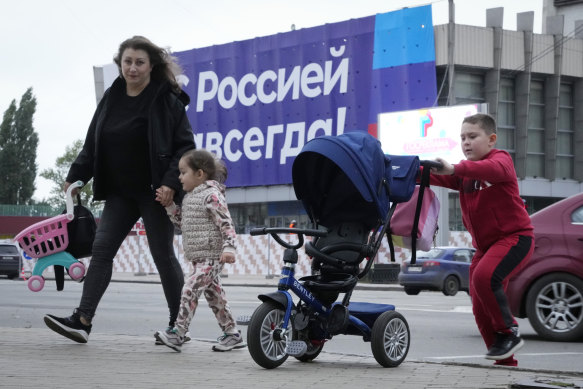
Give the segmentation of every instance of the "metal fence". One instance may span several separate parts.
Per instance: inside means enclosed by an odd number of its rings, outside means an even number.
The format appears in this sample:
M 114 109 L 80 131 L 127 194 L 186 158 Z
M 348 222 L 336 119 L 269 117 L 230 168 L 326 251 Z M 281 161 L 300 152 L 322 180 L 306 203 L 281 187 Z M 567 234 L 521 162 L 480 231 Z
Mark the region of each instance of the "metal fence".
M 58 212 L 48 205 L 20 205 L 0 204 L 0 215 L 5 216 L 28 216 L 45 217 L 49 217 L 53 216 Z

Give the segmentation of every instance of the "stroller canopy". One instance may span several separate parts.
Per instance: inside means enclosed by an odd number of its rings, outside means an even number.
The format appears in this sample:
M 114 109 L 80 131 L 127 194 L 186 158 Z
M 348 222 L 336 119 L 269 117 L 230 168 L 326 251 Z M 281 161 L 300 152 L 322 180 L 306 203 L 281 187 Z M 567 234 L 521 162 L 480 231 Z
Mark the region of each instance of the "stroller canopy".
M 360 132 L 352 132 L 336 136 L 322 136 L 307 142 L 293 163 L 292 176 L 296 197 L 303 202 L 304 207 L 313 222 L 327 226 L 337 221 L 361 221 L 372 226 L 380 220 L 385 221 L 389 207 L 389 197 L 384 183 L 391 184 L 390 158 L 383 153 L 380 142 L 368 133 Z

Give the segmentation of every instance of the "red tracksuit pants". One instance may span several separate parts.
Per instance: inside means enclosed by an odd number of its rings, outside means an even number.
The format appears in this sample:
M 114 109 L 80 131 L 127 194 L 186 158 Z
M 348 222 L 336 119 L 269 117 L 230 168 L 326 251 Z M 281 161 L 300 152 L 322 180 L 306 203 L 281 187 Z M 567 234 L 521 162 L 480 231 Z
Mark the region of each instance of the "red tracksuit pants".
M 524 266 L 530 258 L 534 249 L 534 240 L 532 236 L 512 235 L 496 242 L 484 253 L 477 251 L 472 260 L 470 268 L 470 294 L 472 301 L 473 313 L 480 332 L 488 350 L 493 344 L 496 337 L 496 332 L 509 332 L 509 327 L 518 325 L 509 308 L 507 297 L 505 292 L 509 279 Z

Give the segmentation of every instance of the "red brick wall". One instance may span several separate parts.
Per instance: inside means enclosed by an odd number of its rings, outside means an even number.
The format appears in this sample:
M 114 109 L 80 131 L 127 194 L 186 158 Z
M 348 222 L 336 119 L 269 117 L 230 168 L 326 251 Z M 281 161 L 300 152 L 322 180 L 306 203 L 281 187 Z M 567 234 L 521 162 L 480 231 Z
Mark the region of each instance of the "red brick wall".
M 0 216 L 0 238 L 12 238 L 27 227 L 40 221 L 48 219 L 48 217 L 41 217 L 19 216 Z

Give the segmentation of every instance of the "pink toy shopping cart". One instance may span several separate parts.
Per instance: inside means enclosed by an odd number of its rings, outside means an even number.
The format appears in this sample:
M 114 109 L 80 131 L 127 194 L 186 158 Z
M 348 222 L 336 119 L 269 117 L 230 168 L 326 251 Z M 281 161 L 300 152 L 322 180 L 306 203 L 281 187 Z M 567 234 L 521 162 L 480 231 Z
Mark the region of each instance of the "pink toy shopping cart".
M 65 251 L 69 243 L 67 224 L 74 219 L 74 210 L 72 194 L 73 189 L 81 187 L 84 185 L 80 180 L 70 185 L 66 193 L 66 213 L 45 220 L 34 224 L 19 233 L 14 239 L 28 256 L 32 258 L 37 258 L 32 274 L 28 281 L 28 288 L 32 291 L 37 292 L 43 289 L 45 281 L 42 275 L 45 269 L 50 266 L 60 265 L 66 268 L 71 279 L 78 281 L 82 281 L 85 274 L 85 266 L 69 253 Z

